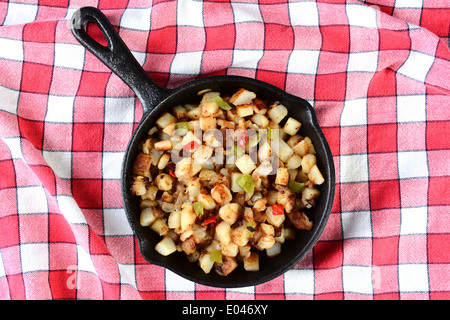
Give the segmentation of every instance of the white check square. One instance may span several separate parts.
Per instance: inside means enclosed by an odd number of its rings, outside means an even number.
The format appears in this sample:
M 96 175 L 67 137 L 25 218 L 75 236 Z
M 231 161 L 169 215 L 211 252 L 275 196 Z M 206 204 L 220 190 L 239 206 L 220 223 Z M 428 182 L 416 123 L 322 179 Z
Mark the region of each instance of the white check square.
M 398 95 L 397 98 L 397 118 L 398 122 L 426 122 L 426 100 L 425 95 L 404 95 L 406 96 Z
M 398 268 L 399 288 L 401 292 L 426 292 L 429 290 L 428 281 L 428 272 L 426 264 L 399 264 Z
M 196 52 L 180 52 L 176 54 L 172 62 L 171 69 L 171 73 L 175 74 L 186 75 L 197 75 L 201 72 L 202 58 L 202 54 L 201 50 Z
M 421 82 L 425 82 L 428 73 L 434 61 L 434 57 L 423 53 L 414 51 L 410 51 L 409 55 L 403 65 L 398 69 L 398 73 L 418 81 Z
M 234 16 L 235 23 L 250 22 L 263 22 L 263 19 L 260 11 L 259 4 L 255 3 L 242 3 L 232 2 L 231 4 Z
M 428 177 L 428 171 L 427 156 L 426 151 L 399 151 L 397 155 L 399 176 L 400 179 L 417 178 L 424 177 Z
M 351 4 L 346 5 L 346 11 L 350 26 L 364 27 L 371 28 L 377 28 L 377 10 L 364 4 L 355 4 L 351 3 Z
M 343 212 L 342 217 L 343 235 L 344 239 L 359 238 L 370 238 L 372 235 L 371 216 L 370 211 L 356 211 L 352 212 Z
M 62 179 L 71 179 L 72 175 L 71 163 L 72 161 L 72 153 L 68 151 L 47 151 L 43 150 L 43 156 L 47 163 L 58 177 Z
M 233 59 L 231 67 L 236 68 L 257 69 L 258 64 L 263 55 L 263 50 L 243 50 L 237 49 L 233 51 Z
M 105 123 L 134 123 L 134 113 L 135 97 L 105 97 Z
M 38 8 L 38 4 L 29 4 L 23 3 L 9 2 L 7 9 L 7 13 L 3 25 L 10 25 L 23 24 L 35 21 L 37 16 Z
M 40 271 L 49 271 L 49 248 L 47 243 L 24 243 L 26 244 L 21 244 L 20 248 L 21 264 L 21 268 L 23 273 Z
M 400 233 L 401 235 L 422 234 L 427 234 L 427 227 L 428 213 L 427 207 L 423 206 L 421 207 L 407 207 L 401 208 L 401 220 Z
M 352 154 L 350 155 L 341 155 L 340 160 L 340 177 L 341 183 L 364 182 L 368 182 L 368 163 L 367 154 Z
M 0 38 L 0 58 L 8 60 L 20 61 L 24 61 L 24 56 L 23 45 L 22 41 L 10 39 L 2 38 Z
M 85 50 L 83 46 L 78 45 L 74 44 L 60 43 L 55 43 L 55 59 L 54 63 L 57 67 L 73 69 L 78 70 L 83 70 L 84 63 L 85 57 Z
M 105 236 L 129 236 L 133 235 L 133 233 L 126 217 L 124 210 L 121 208 L 112 208 L 108 209 L 104 209 L 104 230 Z
M 314 294 L 314 273 L 313 269 L 292 269 L 285 274 L 284 279 L 285 279 L 284 284 L 285 294 Z
M 365 266 L 343 265 L 343 286 L 344 292 L 348 293 L 373 294 L 372 270 L 372 266 Z
M 378 65 L 378 52 L 374 51 L 367 52 L 353 52 L 349 54 L 348 66 L 347 68 L 348 72 L 368 72 L 372 73 L 376 72 Z
M 287 69 L 289 73 L 307 74 L 316 75 L 317 71 L 319 56 L 320 51 L 316 50 L 293 50 L 289 58 Z
M 167 269 L 165 269 L 165 280 L 166 290 L 169 291 L 186 291 L 186 292 L 195 290 L 195 283 L 191 281 L 181 277 L 173 272 Z
M 102 164 L 103 178 L 106 179 L 120 179 L 121 177 L 121 171 L 124 154 L 124 152 L 104 152 L 103 155 L 102 160 Z
M 204 27 L 203 14 L 203 1 L 177 1 L 177 22 L 178 26 Z
M 302 1 L 300 2 L 289 2 L 289 13 L 291 24 L 294 26 L 319 26 L 319 14 L 316 2 Z
M 151 16 L 152 8 L 151 6 L 147 8 L 127 8 L 123 13 L 121 17 L 120 24 L 122 28 L 137 30 L 146 31 L 150 30 L 151 22 Z
M 362 98 L 364 99 L 360 99 L 348 100 L 344 101 L 344 107 L 341 116 L 340 122 L 341 126 L 359 126 L 367 124 L 367 98 Z
M 47 106 L 47 112 L 45 117 L 45 121 L 49 122 L 64 123 L 72 123 L 73 119 L 73 109 L 75 97 L 73 96 L 60 96 L 50 95 L 48 99 Z
M 21 187 L 17 188 L 17 192 L 18 212 L 20 214 L 31 214 L 48 213 L 48 202 L 46 194 L 44 188 L 40 186 L 33 186 L 29 187 Z

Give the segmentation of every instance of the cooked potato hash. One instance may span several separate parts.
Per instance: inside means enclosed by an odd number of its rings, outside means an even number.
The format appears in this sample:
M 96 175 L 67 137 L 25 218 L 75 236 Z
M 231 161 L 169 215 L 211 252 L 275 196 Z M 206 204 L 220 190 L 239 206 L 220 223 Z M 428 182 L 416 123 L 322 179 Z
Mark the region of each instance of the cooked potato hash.
M 189 261 L 198 263 L 206 274 L 213 269 L 220 275 L 228 275 L 241 263 L 246 271 L 259 271 L 259 255 L 264 252 L 269 258 L 278 255 L 284 242 L 295 237 L 295 230 L 312 230 L 313 223 L 306 213 L 316 202 L 321 192 L 315 187 L 323 183 L 324 179 L 316 163 L 315 148 L 310 138 L 300 135 L 301 123 L 288 115 L 288 109 L 279 102 L 270 102 L 259 99 L 254 92 L 239 88 L 231 97 L 209 90 L 199 91 L 200 103 L 175 106 L 171 113 L 165 112 L 156 122 L 156 126 L 150 129 L 147 139 L 140 146 L 141 150 L 134 163 L 134 182 L 131 188 L 132 193 L 140 198 L 141 213 L 140 220 L 141 225 L 150 228 L 163 238 L 154 248 L 162 255 L 167 256 L 177 251 L 184 253 Z

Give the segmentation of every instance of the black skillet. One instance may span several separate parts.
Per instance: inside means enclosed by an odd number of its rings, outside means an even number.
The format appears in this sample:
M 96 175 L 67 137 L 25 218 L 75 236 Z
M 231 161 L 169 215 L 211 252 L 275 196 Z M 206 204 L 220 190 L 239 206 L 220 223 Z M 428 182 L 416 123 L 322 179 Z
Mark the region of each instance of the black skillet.
M 307 101 L 289 94 L 271 85 L 254 79 L 235 76 L 217 76 L 201 78 L 187 83 L 173 90 L 165 89 L 153 82 L 133 56 L 128 48 L 104 14 L 94 7 L 82 7 L 72 17 L 71 29 L 76 39 L 126 83 L 135 93 L 142 103 L 144 114 L 129 143 L 125 155 L 122 170 L 122 189 L 123 203 L 129 223 L 138 240 L 141 255 L 149 262 L 164 267 L 187 279 L 205 285 L 217 287 L 239 287 L 257 285 L 279 276 L 299 263 L 313 247 L 321 235 L 329 217 L 333 201 L 335 178 L 333 159 L 329 147 L 319 126 L 313 109 Z M 198 101 L 197 92 L 207 88 L 224 93 L 230 94 L 242 88 L 255 92 L 259 98 L 280 102 L 288 108 L 289 115 L 297 119 L 302 123 L 301 134 L 310 137 L 316 148 L 317 163 L 326 181 L 320 186 L 321 195 L 318 204 L 308 213 L 314 222 L 312 231 L 298 231 L 295 240 L 285 242 L 282 246 L 281 254 L 273 258 L 267 258 L 264 254 L 260 254 L 260 272 L 247 272 L 240 266 L 225 278 L 213 272 L 206 275 L 196 263 L 189 263 L 182 253 L 175 253 L 165 257 L 156 252 L 154 247 L 162 238 L 148 228 L 140 225 L 140 217 L 139 198 L 132 195 L 130 189 L 133 179 L 132 163 L 139 152 L 139 144 L 146 137 L 149 130 L 163 112 L 171 110 L 173 106 Z M 89 22 L 97 25 L 105 36 L 108 46 L 102 46 L 86 33 L 85 28 Z

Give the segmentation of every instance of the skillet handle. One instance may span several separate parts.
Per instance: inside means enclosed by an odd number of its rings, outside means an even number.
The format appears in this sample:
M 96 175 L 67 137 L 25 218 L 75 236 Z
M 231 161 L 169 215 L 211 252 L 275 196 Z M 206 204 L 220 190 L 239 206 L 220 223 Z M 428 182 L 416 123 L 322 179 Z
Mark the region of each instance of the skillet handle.
M 145 112 L 152 110 L 156 105 L 169 95 L 169 91 L 155 83 L 151 79 L 138 62 L 105 15 L 98 9 L 94 7 L 82 7 L 73 14 L 71 22 L 71 30 L 75 38 L 89 51 L 107 66 L 129 86 L 133 90 L 140 100 L 143 106 Z M 104 46 L 96 41 L 86 33 L 85 27 L 89 22 L 94 23 L 100 28 L 108 44 Z

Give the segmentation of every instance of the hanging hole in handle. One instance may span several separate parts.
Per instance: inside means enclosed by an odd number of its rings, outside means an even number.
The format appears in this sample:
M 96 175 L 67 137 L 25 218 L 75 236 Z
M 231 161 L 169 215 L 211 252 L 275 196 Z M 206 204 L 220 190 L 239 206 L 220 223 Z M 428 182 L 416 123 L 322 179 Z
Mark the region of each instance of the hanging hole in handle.
M 83 27 L 88 36 L 89 36 L 95 41 L 104 47 L 107 48 L 109 47 L 109 44 L 105 36 L 102 31 L 97 24 L 91 21 L 88 21 Z

